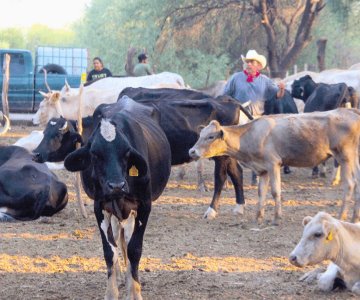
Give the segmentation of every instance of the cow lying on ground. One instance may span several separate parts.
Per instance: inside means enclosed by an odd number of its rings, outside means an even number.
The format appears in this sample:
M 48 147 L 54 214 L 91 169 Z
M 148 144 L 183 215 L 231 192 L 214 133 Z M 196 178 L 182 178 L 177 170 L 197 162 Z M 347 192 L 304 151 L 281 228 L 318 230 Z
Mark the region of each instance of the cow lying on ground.
M 98 105 L 104 103 L 115 103 L 120 92 L 127 87 L 151 87 L 160 84 L 177 84 L 185 88 L 184 82 L 181 76 L 175 73 L 165 72 L 161 73 L 147 76 L 133 77 L 109 77 L 97 80 L 87 84 L 82 88 L 72 88 L 66 83 L 61 91 L 51 91 L 48 93 L 41 93 L 44 97 L 39 106 L 39 108 L 33 118 L 33 125 L 44 125 L 52 118 L 58 118 L 61 116 L 67 119 L 77 120 L 81 92 L 83 97 L 82 108 L 82 116 L 86 117 L 91 116 Z
M 151 106 L 156 105 L 161 113 L 161 117 L 160 124 L 168 138 L 172 153 L 172 165 L 177 165 L 189 162 L 191 160 L 188 151 L 198 138 L 198 126 L 207 124 L 214 118 L 224 124 L 237 124 L 239 117 L 239 107 L 238 102 L 228 97 L 221 97 L 217 99 L 190 100 L 186 98 L 181 98 L 179 93 L 183 93 L 188 97 L 190 92 L 195 93 L 187 90 L 179 91 L 168 90 L 164 89 L 160 95 L 155 96 L 153 93 L 157 94 L 161 93 L 161 90 L 138 89 L 129 89 L 124 90 L 123 94 L 129 94 L 141 100 L 135 100 Z M 44 138 L 37 149 L 34 150 L 34 159 L 39 162 L 50 161 L 62 161 L 70 153 L 75 150 L 75 143 L 82 139 L 77 133 L 75 122 L 68 122 L 64 119 L 53 119 L 48 123 L 44 133 Z M 204 216 L 206 218 L 214 218 L 217 214 L 220 195 L 228 173 L 233 183 L 235 191 L 237 204 L 234 210 L 235 214 L 242 214 L 244 202 L 242 169 L 235 159 L 227 157 L 218 157 L 214 159 L 215 163 L 214 178 L 215 183 L 214 192 L 211 204 Z M 93 122 L 91 117 L 87 120 L 83 119 L 84 132 L 83 137 L 85 143 L 93 130 Z
M 301 278 L 310 281 L 318 277 L 318 286 L 320 290 L 328 292 L 336 288 L 338 284 L 343 282 L 347 288 L 359 296 L 360 294 L 360 224 L 353 224 L 337 220 L 330 215 L 324 212 L 320 212 L 313 217 L 305 217 L 303 221 L 304 231 L 300 241 L 290 255 L 289 260 L 292 264 L 298 267 L 304 267 L 310 265 L 314 265 L 326 260 L 331 260 L 332 262 L 324 273 L 320 273 L 319 270 L 311 271 Z
M 94 209 L 103 244 L 104 255 L 108 272 L 108 278 L 105 299 L 118 299 L 117 279 L 120 274 L 118 258 L 118 246 L 121 247 L 127 266 L 126 281 L 128 293 L 127 299 L 142 299 L 138 273 L 138 268 L 142 250 L 143 237 L 151 209 L 151 202 L 157 199 L 161 194 L 167 183 L 170 174 L 171 162 L 170 146 L 164 133 L 159 124 L 159 112 L 153 108 L 141 105 L 128 98 L 124 98 L 119 102 L 108 106 L 102 105 L 95 112 L 97 125 L 91 137 L 84 146 L 67 156 L 64 163 L 69 172 L 89 170 L 82 179 L 87 191 L 91 191 L 91 198 L 95 200 Z
M 354 221 L 359 220 L 360 212 L 360 170 L 358 156 L 358 150 L 360 134 L 360 112 L 355 109 L 348 109 L 340 108 L 326 112 L 317 112 L 302 114 L 264 116 L 247 124 L 240 126 L 221 126 L 217 121 L 213 121 L 201 131 L 199 140 L 188 152 L 194 158 L 208 158 L 223 155 L 228 155 L 238 160 L 241 164 L 250 168 L 260 176 L 259 189 L 259 198 L 257 214 L 258 223 L 261 223 L 264 217 L 264 206 L 269 180 L 271 185 L 271 192 L 275 202 L 275 217 L 274 222 L 278 223 L 282 216 L 281 199 L 281 182 L 280 169 L 283 164 L 296 167 L 312 167 L 324 161 L 332 156 L 338 161 L 342 168 L 342 176 L 345 193 L 339 217 L 344 220 L 347 214 L 348 204 L 355 190 L 356 203 L 353 216 Z
M 0 221 L 20 220 L 24 221 L 37 219 L 41 216 L 51 216 L 61 210 L 66 206 L 68 199 L 67 189 L 65 184 L 59 181 L 55 174 L 50 171 L 45 164 L 39 164 L 32 161 L 32 156 L 28 151 L 21 147 L 15 146 L 0 146 Z

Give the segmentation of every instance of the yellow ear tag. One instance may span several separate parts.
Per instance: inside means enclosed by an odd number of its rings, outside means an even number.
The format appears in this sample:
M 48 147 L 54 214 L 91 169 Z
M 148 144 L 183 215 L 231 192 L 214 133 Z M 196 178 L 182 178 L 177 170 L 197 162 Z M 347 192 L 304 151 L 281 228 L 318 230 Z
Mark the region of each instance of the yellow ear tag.
M 139 175 L 138 169 L 134 166 L 136 165 L 132 165 L 132 166 L 129 170 L 129 176 L 134 177 L 138 177 Z
M 327 241 L 329 241 L 333 240 L 333 235 L 331 230 L 328 234 L 328 236 L 326 238 Z

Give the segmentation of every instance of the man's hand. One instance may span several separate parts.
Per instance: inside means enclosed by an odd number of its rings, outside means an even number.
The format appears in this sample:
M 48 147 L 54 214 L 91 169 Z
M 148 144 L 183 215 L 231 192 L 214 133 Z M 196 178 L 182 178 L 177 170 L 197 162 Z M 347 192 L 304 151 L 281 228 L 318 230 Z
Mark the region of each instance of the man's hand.
M 277 93 L 277 97 L 278 99 L 283 97 L 285 93 L 285 83 L 281 81 L 281 82 L 278 83 L 278 85 L 279 89 Z

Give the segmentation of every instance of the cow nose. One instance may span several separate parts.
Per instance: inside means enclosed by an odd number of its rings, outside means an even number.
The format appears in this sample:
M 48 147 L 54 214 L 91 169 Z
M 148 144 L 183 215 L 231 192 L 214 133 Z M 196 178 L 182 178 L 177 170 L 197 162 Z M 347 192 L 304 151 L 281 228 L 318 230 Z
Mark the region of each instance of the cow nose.
M 199 158 L 199 157 L 195 149 L 193 148 L 192 147 L 189 151 L 189 153 L 190 157 L 195 158 Z
M 126 183 L 125 182 L 115 183 L 112 182 L 108 182 L 107 184 L 110 191 L 115 192 L 125 192 L 125 187 Z
M 33 153 L 33 157 L 32 160 L 36 162 L 41 162 L 41 157 L 40 153 Z
M 295 255 L 290 255 L 289 260 L 291 263 L 296 263 L 297 261 L 297 256 Z

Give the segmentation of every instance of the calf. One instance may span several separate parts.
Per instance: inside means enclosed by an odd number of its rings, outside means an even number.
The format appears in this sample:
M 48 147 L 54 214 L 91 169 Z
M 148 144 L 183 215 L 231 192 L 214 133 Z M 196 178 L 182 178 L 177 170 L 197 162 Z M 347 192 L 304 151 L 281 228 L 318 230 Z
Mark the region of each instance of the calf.
M 360 178 L 360 170 L 358 158 L 358 149 L 360 134 L 360 113 L 355 109 L 345 109 L 341 108 L 333 111 L 302 114 L 264 116 L 247 124 L 240 126 L 221 126 L 217 121 L 213 121 L 201 131 L 199 140 L 188 152 L 194 158 L 228 155 L 238 160 L 242 165 L 247 166 L 260 175 L 259 190 L 259 199 L 257 215 L 258 223 L 262 222 L 264 215 L 264 203 L 268 185 L 270 180 L 272 195 L 275 201 L 275 217 L 274 222 L 278 223 L 281 218 L 281 184 L 280 169 L 282 165 L 298 167 L 313 167 L 333 155 L 342 167 L 342 175 L 345 193 L 339 218 L 346 218 L 348 202 L 352 197 L 355 188 L 356 202 L 353 218 L 354 221 L 359 220 L 360 208 L 360 186 L 357 182 Z
M 68 197 L 66 185 L 58 180 L 55 174 L 50 171 L 45 164 L 39 164 L 32 161 L 32 156 L 26 149 L 16 146 L 0 146 L 0 221 L 19 220 L 25 221 L 37 219 L 41 216 L 51 216 L 64 208 L 68 201 Z
M 142 250 L 143 237 L 151 209 L 151 203 L 159 197 L 166 185 L 170 174 L 171 162 L 171 153 L 169 144 L 165 135 L 159 124 L 159 112 L 155 109 L 138 104 L 129 98 L 124 99 L 120 102 L 106 106 L 102 105 L 97 109 L 95 119 L 95 129 L 86 144 L 66 157 L 64 164 L 69 171 L 83 171 L 83 184 L 87 192 L 95 200 L 94 209 L 103 244 L 104 255 L 108 272 L 108 278 L 105 299 L 118 299 L 118 292 L 116 280 L 120 274 L 118 259 L 118 246 L 120 246 L 127 265 L 126 281 L 128 293 L 127 299 L 142 299 L 138 273 L 138 268 Z
M 303 267 L 320 263 L 325 260 L 331 260 L 332 262 L 325 273 L 318 274 L 318 285 L 321 290 L 326 291 L 330 291 L 335 288 L 337 283 L 343 281 L 347 287 L 356 294 L 360 295 L 360 224 L 353 224 L 337 220 L 325 212 L 319 212 L 313 218 L 309 216 L 305 217 L 303 221 L 304 231 L 300 241 L 290 255 L 289 259 L 290 263 L 298 267 Z M 313 276 L 313 271 L 304 275 L 304 277 Z

